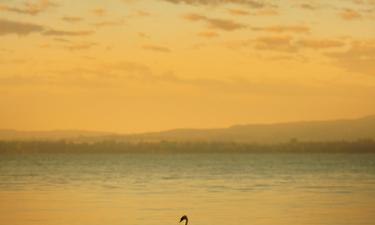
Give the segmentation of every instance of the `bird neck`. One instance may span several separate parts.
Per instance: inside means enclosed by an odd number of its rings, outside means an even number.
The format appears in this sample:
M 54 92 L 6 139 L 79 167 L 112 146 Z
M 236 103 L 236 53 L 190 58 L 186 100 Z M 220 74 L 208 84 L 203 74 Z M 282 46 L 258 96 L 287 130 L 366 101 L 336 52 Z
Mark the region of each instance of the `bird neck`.
M 185 225 L 188 225 L 188 219 L 185 220 Z

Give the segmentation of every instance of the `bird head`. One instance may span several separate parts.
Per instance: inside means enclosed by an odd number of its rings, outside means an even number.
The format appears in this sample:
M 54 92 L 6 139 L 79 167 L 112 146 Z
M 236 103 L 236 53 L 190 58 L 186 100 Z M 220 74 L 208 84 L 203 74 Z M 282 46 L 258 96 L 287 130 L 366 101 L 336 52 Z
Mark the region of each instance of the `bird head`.
M 188 217 L 185 215 L 181 217 L 180 222 L 180 223 L 185 220 L 188 221 Z

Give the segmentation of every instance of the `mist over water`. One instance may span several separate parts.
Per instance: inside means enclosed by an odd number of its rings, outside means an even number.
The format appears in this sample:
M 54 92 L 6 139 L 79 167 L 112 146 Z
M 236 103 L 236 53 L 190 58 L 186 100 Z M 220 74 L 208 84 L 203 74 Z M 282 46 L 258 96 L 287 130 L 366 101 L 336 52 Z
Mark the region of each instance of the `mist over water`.
M 186 213 L 189 217 L 191 225 L 284 224 L 305 225 L 309 224 L 352 225 L 373 224 L 375 208 L 375 154 L 369 154 L 35 154 L 13 155 L 0 155 L 0 224 L 27 225 L 87 225 L 153 224 L 157 225 L 178 224 L 179 217 Z

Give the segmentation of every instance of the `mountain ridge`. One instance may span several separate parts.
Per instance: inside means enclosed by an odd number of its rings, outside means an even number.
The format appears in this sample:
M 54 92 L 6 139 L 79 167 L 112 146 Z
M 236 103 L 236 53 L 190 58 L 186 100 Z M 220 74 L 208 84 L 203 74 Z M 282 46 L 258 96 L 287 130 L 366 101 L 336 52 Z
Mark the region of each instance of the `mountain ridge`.
M 287 142 L 291 140 L 312 141 L 354 141 L 360 139 L 375 139 L 375 115 L 370 115 L 361 118 L 353 119 L 322 120 L 316 121 L 302 121 L 266 124 L 264 123 L 234 125 L 226 128 L 213 128 L 203 129 L 187 128 L 175 129 L 157 132 L 151 132 L 135 134 L 125 134 L 108 132 L 77 130 L 30 131 L 20 131 L 8 129 L 0 130 L 0 140 L 63 140 L 85 142 L 110 141 L 125 142 L 148 142 L 165 141 L 188 142 L 230 142 L 253 143 L 274 143 Z

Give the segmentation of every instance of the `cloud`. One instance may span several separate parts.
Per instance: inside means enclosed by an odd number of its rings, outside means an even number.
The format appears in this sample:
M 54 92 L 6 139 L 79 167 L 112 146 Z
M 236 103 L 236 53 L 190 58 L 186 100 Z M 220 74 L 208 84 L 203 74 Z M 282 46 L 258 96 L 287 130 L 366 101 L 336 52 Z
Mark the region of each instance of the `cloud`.
M 35 15 L 36 15 L 46 10 L 51 7 L 57 6 L 57 4 L 52 2 L 49 0 L 40 0 L 36 2 L 33 2 L 35 3 L 29 1 L 22 4 L 22 6 L 12 6 L 1 4 L 0 5 L 0 11 L 6 11 L 18 13 L 22 14 Z
M 106 21 L 103 21 L 92 24 L 97 27 L 102 27 L 115 26 L 119 26 L 124 24 L 124 21 L 122 20 L 110 20 Z
M 155 51 L 155 52 L 168 53 L 172 51 L 169 48 L 161 46 L 153 45 L 143 45 L 142 48 L 146 50 Z
M 198 14 L 188 14 L 184 16 L 185 19 L 191 21 L 202 21 L 208 24 L 209 28 L 214 29 L 219 29 L 227 31 L 231 31 L 244 28 L 247 27 L 243 24 L 238 23 L 231 20 L 219 19 L 215 18 L 211 18 Z
M 24 22 L 12 21 L 4 19 L 0 19 L 0 35 L 14 34 L 21 35 L 27 35 L 33 33 L 39 33 L 46 36 L 83 36 L 90 35 L 94 33 L 93 31 L 67 31 L 63 30 L 49 29 L 43 26 L 36 24 L 28 23 Z
M 107 12 L 104 8 L 100 7 L 98 7 L 94 9 L 93 8 L 92 13 L 93 13 L 97 16 L 101 16 L 99 17 L 104 16 L 108 13 Z
M 303 52 L 308 50 L 315 51 L 319 53 L 324 54 L 329 50 L 342 50 L 347 48 L 348 44 L 346 40 L 341 38 L 328 38 L 292 36 L 290 35 L 274 34 L 276 35 L 264 36 L 260 36 L 256 38 L 244 40 L 229 42 L 225 43 L 227 47 L 233 49 L 238 49 L 251 47 L 252 48 L 259 51 L 266 51 L 274 53 L 279 53 L 283 54 L 281 58 L 277 55 L 276 59 L 297 59 L 301 61 L 305 61 L 308 60 L 308 52 Z M 320 51 L 325 50 L 325 53 Z M 299 52 L 299 55 L 295 54 Z
M 149 17 L 154 16 L 154 14 L 150 12 L 145 10 L 140 9 L 138 10 L 133 10 L 130 14 L 125 17 L 130 18 L 145 18 Z M 139 1 L 141 0 L 137 0 Z
M 12 34 L 23 35 L 29 35 L 27 34 L 42 32 L 44 29 L 44 27 L 36 24 L 21 22 L 12 21 L 4 19 L 0 19 L 0 35 Z
M 152 15 L 152 14 L 146 11 L 142 10 L 137 10 L 135 14 L 138 16 L 143 17 L 147 17 Z
M 55 41 L 60 42 L 66 43 L 70 43 L 72 41 L 62 38 L 54 38 Z
M 47 74 L 39 75 L 16 75 L 0 76 L 0 86 L 45 86 L 52 87 L 50 86 L 59 87 L 65 87 L 88 88 L 86 87 L 94 88 L 98 88 L 111 87 L 114 85 L 104 80 L 93 79 L 92 77 L 79 74 L 75 69 L 74 73 L 70 73 L 62 75 L 51 75 Z
M 88 88 L 86 87 L 95 88 L 115 88 L 113 87 L 123 88 L 123 85 L 129 83 L 129 81 L 152 82 L 159 79 L 158 76 L 154 76 L 152 72 L 148 66 L 140 63 L 124 61 L 109 63 L 99 63 L 94 66 L 90 66 L 82 64 L 72 65 L 69 67 L 65 67 L 57 68 L 52 71 L 47 71 L 37 75 L 35 74 L 26 75 L 22 74 L 6 75 L 0 74 L 0 86 L 17 86 L 21 85 L 28 86 L 50 86 L 65 87 Z
M 96 43 L 81 43 L 79 44 L 74 44 L 66 46 L 66 49 L 70 50 L 70 51 L 85 50 L 92 48 L 94 46 L 99 45 Z
M 82 17 L 72 16 L 66 16 L 62 17 L 62 21 L 63 19 L 64 21 L 73 23 L 82 21 L 83 19 Z
M 375 1 L 373 0 L 353 0 L 354 3 L 359 5 L 363 5 L 371 7 L 375 6 Z
M 338 49 L 346 47 L 347 43 L 344 41 L 339 39 L 303 37 L 294 37 L 287 35 L 272 35 L 270 36 L 261 36 L 257 38 L 243 41 L 240 42 L 228 43 L 228 47 L 233 48 L 239 48 L 251 46 L 257 50 L 262 50 L 285 53 L 294 53 L 302 51 L 300 50 L 310 49 L 318 51 L 319 50 L 333 49 L 337 48 Z
M 293 39 L 289 36 L 267 36 L 263 37 L 259 37 L 257 38 L 252 42 L 255 44 L 255 48 L 258 50 L 268 50 L 272 51 L 289 52 L 294 52 L 298 51 L 298 48 L 295 43 Z
M 249 11 L 244 10 L 240 9 L 228 9 L 228 12 L 232 15 L 245 16 L 250 15 Z
M 259 9 L 254 12 L 251 12 L 246 10 L 238 9 L 229 9 L 227 10 L 229 14 L 237 16 L 246 16 L 250 15 L 257 16 L 272 16 L 280 14 L 278 12 L 278 11 L 273 8 L 261 8 L 263 9 Z
M 73 31 L 57 30 L 52 29 L 48 30 L 47 29 L 44 33 L 43 31 L 43 35 L 50 36 L 85 36 L 90 35 L 94 33 L 93 31 Z
M 128 72 L 133 73 L 142 73 L 144 74 L 151 73 L 150 68 L 146 65 L 139 63 L 126 61 L 122 61 L 120 62 L 114 63 L 110 65 L 107 65 L 107 66 L 106 70 L 110 68 L 115 70 Z
M 200 77 L 190 78 L 180 76 L 172 71 L 167 71 L 156 75 L 151 68 L 144 64 L 135 62 L 123 61 L 103 65 L 100 65 L 96 68 L 78 68 L 71 70 L 76 73 L 88 75 L 91 77 L 101 78 L 101 81 L 112 87 L 120 87 L 125 83 L 133 82 L 152 83 L 165 83 L 175 85 L 207 89 L 219 91 L 250 93 L 259 93 L 277 95 L 289 95 L 315 93 L 316 89 L 313 87 L 303 85 L 298 83 L 288 82 L 261 82 L 253 81 L 240 77 L 233 77 L 225 79 L 216 79 Z M 69 74 L 73 74 L 69 71 L 61 75 Z M 91 81 L 95 79 L 87 79 Z M 65 86 L 68 83 L 64 82 Z
M 308 33 L 310 32 L 310 28 L 306 26 L 302 25 L 276 25 L 278 26 L 260 27 L 253 27 L 252 30 L 257 31 L 261 31 L 279 33 L 284 33 L 288 32 L 297 33 Z
M 36 75 L 31 74 L 27 75 L 18 74 L 10 75 L 4 75 L 0 74 L 0 86 L 16 86 L 63 87 L 72 87 L 80 89 L 95 88 L 106 88 L 122 90 L 127 85 L 134 82 L 149 84 L 168 84 L 180 87 L 186 86 L 203 90 L 216 91 L 222 93 L 244 93 L 253 94 L 257 93 L 267 95 L 285 96 L 308 95 L 316 96 L 317 94 L 321 95 L 332 94 L 332 86 L 323 84 L 321 85 L 308 84 L 293 80 L 277 79 L 272 80 L 268 79 L 264 80 L 252 79 L 241 77 L 214 78 L 194 77 L 186 77 L 176 74 L 172 71 L 167 71 L 163 73 L 156 73 L 150 69 L 147 65 L 141 63 L 126 61 L 121 62 L 105 63 L 99 62 L 94 65 L 84 65 L 84 64 L 68 67 L 62 67 L 55 70 Z M 361 87 L 361 91 L 365 90 Z
M 323 49 L 332 48 L 343 47 L 347 44 L 344 42 L 339 40 L 333 39 L 318 39 L 308 38 L 304 38 L 298 42 L 302 47 L 316 49 Z
M 352 9 L 343 9 L 340 13 L 339 11 L 339 16 L 343 19 L 349 21 L 355 20 L 357 19 L 361 19 L 362 17 L 362 15 L 358 12 Z
M 319 93 L 323 91 L 322 87 L 316 87 L 312 85 L 310 86 L 296 82 L 283 80 L 283 82 L 277 81 L 268 81 L 266 82 L 252 81 L 242 77 L 233 77 L 225 79 L 216 79 L 200 77 L 194 78 L 188 78 L 180 76 L 171 71 L 160 74 L 154 74 L 149 70 L 147 71 L 141 71 L 133 76 L 128 75 L 123 78 L 131 79 L 142 82 L 163 83 L 168 83 L 176 85 L 207 89 L 229 93 L 259 93 L 269 95 L 276 95 L 295 96 L 296 94 L 301 95 L 307 95 Z
M 251 15 L 258 16 L 272 16 L 279 15 L 279 13 L 276 9 L 272 8 L 263 8 L 256 11 L 256 12 Z
M 138 36 L 141 38 L 149 39 L 151 37 L 146 33 L 142 32 L 138 32 Z
M 213 31 L 205 31 L 203 32 L 198 33 L 198 36 L 202 37 L 209 38 L 217 37 L 218 35 L 219 34 Z
M 317 9 L 316 6 L 313 5 L 309 3 L 301 3 L 299 6 L 300 8 L 308 10 L 316 10 Z
M 261 8 L 265 7 L 265 3 L 263 1 L 247 0 L 163 0 L 168 2 L 177 4 L 178 3 L 183 3 L 193 5 L 211 5 L 230 4 L 236 4 L 245 5 L 252 8 Z
M 368 75 L 375 76 L 375 68 L 374 64 L 375 60 L 375 41 L 374 40 L 370 41 L 366 41 L 356 42 L 352 43 L 350 48 L 344 51 L 339 51 L 327 53 L 326 55 L 334 60 L 337 65 L 348 70 L 349 71 L 356 72 Z

